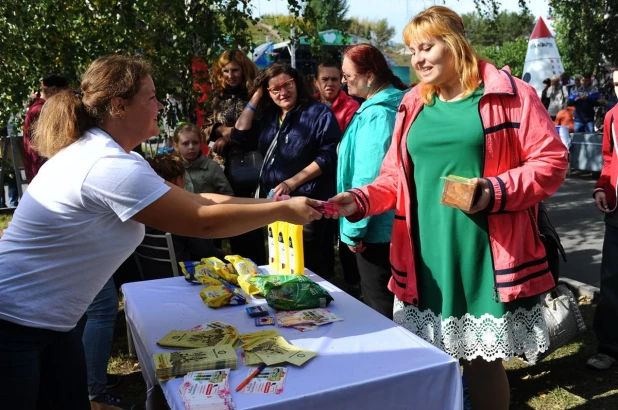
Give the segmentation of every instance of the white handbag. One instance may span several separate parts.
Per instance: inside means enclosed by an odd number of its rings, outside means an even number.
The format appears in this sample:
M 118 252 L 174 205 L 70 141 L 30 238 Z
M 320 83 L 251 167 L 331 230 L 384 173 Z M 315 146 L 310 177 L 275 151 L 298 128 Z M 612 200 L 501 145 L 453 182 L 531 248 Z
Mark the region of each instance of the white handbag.
M 525 361 L 530 364 L 534 364 L 546 357 L 557 349 L 567 344 L 578 334 L 585 331 L 586 327 L 582 316 L 574 296 L 570 289 L 566 285 L 561 283 L 551 290 L 541 295 L 541 308 L 549 333 L 549 346 L 546 352 L 525 355 Z

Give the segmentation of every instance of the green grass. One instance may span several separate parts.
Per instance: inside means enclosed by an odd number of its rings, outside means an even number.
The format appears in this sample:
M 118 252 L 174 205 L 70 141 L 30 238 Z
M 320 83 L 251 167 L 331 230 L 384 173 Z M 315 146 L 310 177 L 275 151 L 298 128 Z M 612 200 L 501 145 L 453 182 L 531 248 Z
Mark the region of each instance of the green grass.
M 12 219 L 12 215 L 2 214 L 0 214 L 0 231 L 1 231 L 7 228 L 8 224 Z

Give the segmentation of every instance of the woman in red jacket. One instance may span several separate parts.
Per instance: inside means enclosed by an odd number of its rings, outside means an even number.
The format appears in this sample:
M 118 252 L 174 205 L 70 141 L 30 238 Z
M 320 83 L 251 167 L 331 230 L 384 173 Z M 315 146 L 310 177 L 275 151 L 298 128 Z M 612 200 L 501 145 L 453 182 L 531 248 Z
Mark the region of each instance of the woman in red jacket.
M 380 175 L 372 184 L 343 193 L 331 200 L 340 204 L 340 215 L 355 220 L 395 209 L 390 258 L 392 275 L 388 288 L 395 294 L 394 321 L 460 360 L 465 367 L 473 409 L 509 409 L 509 387 L 502 361 L 529 352 L 544 352 L 548 346 L 547 329 L 541 313 L 538 295 L 554 286 L 534 220 L 537 203 L 555 193 L 566 175 L 567 153 L 547 112 L 533 89 L 525 83 L 481 60 L 466 39 L 462 19 L 447 7 L 434 6 L 418 14 L 404 30 L 404 40 L 413 53 L 411 61 L 421 83 L 406 94 L 399 108 L 391 147 L 384 160 Z M 440 204 L 443 185 L 441 178 L 450 175 L 470 178 L 477 186 L 478 196 L 471 210 L 466 212 Z

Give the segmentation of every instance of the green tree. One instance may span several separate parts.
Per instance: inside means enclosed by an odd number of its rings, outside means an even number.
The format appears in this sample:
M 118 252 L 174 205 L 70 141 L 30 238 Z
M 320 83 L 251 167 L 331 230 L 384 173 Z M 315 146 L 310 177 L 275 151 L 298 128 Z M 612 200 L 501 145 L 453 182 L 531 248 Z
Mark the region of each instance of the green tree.
M 359 19 L 353 16 L 350 20 L 350 25 L 348 31 L 349 33 L 372 40 L 375 42 L 376 47 L 383 49 L 388 49 L 392 38 L 395 34 L 395 30 L 394 27 L 388 25 L 387 19 L 381 19 L 376 21 L 372 21 L 367 19 Z
M 507 41 L 499 46 L 486 46 L 476 47 L 477 52 L 485 59 L 493 63 L 496 67 L 501 68 L 504 66 L 509 66 L 512 74 L 516 77 L 521 78 L 523 74 L 523 68 L 528 46 L 528 39 L 523 36 L 513 41 Z
M 222 50 L 239 46 L 250 47 L 252 43 L 248 24 L 255 24 L 251 2 L 243 0 L 40 0 L 33 2 L 18 0 L 2 0 L 0 4 L 0 111 L 0 128 L 5 125 L 10 115 L 21 110 L 23 102 L 32 91 L 38 89 L 42 77 L 51 73 L 65 74 L 76 87 L 86 67 L 96 58 L 111 53 L 143 56 L 151 60 L 156 70 L 155 79 L 161 96 L 170 89 L 182 90 L 185 103 L 194 103 L 193 79 L 191 71 L 193 57 L 200 56 L 212 62 Z M 299 27 L 303 19 L 303 3 L 298 0 L 287 0 L 290 12 L 295 18 L 294 25 Z M 307 29 L 311 35 L 317 37 L 316 31 Z
M 306 5 L 307 8 L 310 8 L 315 17 L 313 22 L 317 31 L 322 31 L 331 29 L 335 29 L 345 31 L 349 28 L 350 22 L 346 17 L 349 10 L 349 7 L 346 0 L 309 0 Z M 305 19 L 308 19 L 307 12 L 309 10 L 305 10 Z
M 616 6 L 617 1 L 593 0 L 587 0 L 576 4 L 572 1 L 564 0 L 552 0 L 552 6 L 556 32 L 556 39 L 565 69 L 569 74 L 589 72 L 597 72 L 604 62 L 615 63 L 618 56 L 617 50 L 615 28 L 616 21 L 615 10 L 613 16 L 608 14 L 608 19 L 604 18 L 606 13 L 606 6 Z
M 464 14 L 461 16 L 463 20 L 467 35 L 471 43 L 475 46 L 499 46 L 506 42 L 513 41 L 521 37 L 528 37 L 532 31 L 534 26 L 534 17 L 526 11 L 519 13 L 503 11 L 494 16 L 488 16 L 477 11 L 478 12 Z

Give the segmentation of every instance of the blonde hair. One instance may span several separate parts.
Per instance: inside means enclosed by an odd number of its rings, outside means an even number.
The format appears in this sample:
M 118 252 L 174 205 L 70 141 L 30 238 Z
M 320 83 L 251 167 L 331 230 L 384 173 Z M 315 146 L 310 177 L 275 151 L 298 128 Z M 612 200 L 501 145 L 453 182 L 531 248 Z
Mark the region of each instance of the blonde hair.
M 223 73 L 223 68 L 232 61 L 241 66 L 245 89 L 250 89 L 254 79 L 257 77 L 259 70 L 255 64 L 245 54 L 238 50 L 227 50 L 221 54 L 213 69 L 212 77 L 212 81 L 216 90 L 221 94 L 226 87 L 226 82 Z
M 112 99 L 118 97 L 130 99 L 140 91 L 142 81 L 151 73 L 150 64 L 140 59 L 114 55 L 98 58 L 89 67 L 83 77 L 80 90 L 63 90 L 53 96 L 45 102 L 36 126 L 33 138 L 34 149 L 43 157 L 50 158 L 64 148 L 79 140 L 86 130 L 101 123 L 110 113 Z
M 181 159 L 178 155 L 172 154 L 158 154 L 152 158 L 148 158 L 147 161 L 155 172 L 161 177 L 168 182 L 172 182 L 176 179 L 185 175 L 185 168 Z
M 189 123 L 183 123 L 176 128 L 174 132 L 173 138 L 173 142 L 178 145 L 180 138 L 180 136 L 188 133 L 192 132 L 196 133 L 201 142 L 203 140 L 199 130 L 198 129 L 196 125 Z
M 406 26 L 403 33 L 404 42 L 409 46 L 423 42 L 433 38 L 444 41 L 453 58 L 455 70 L 459 75 L 463 96 L 467 96 L 478 88 L 480 77 L 478 65 L 481 58 L 465 37 L 465 30 L 461 17 L 449 8 L 442 6 L 432 6 L 415 16 Z M 424 104 L 431 105 L 435 96 L 439 93 L 439 86 L 426 84 L 421 81 L 420 95 Z

